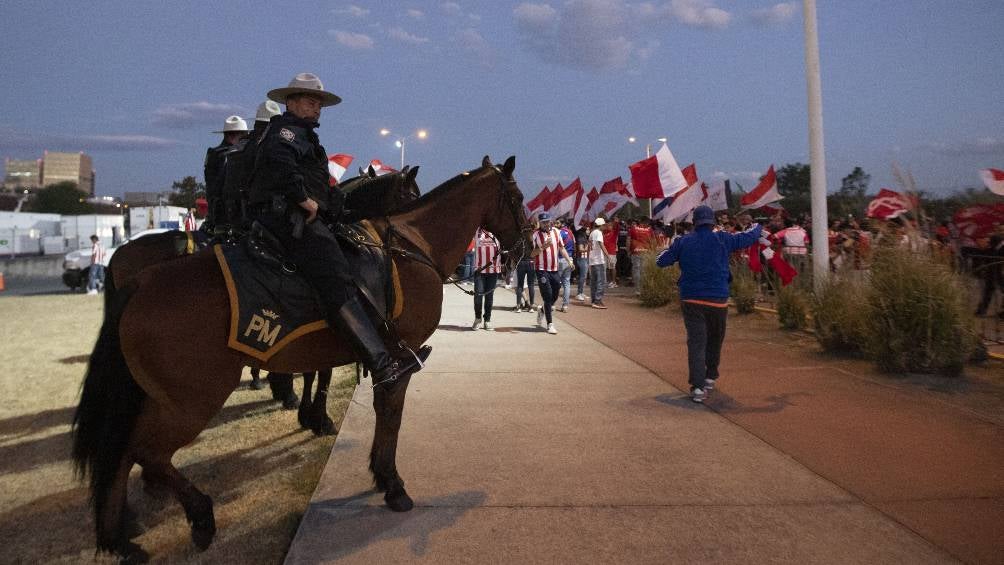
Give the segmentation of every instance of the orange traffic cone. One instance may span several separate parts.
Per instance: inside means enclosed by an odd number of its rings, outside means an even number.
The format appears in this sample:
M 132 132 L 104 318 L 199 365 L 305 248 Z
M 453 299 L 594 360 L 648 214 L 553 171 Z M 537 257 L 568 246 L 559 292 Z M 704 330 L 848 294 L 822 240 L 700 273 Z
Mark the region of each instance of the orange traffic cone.
M 0 272 L 0 291 L 4 291 L 5 289 L 5 283 L 4 281 L 3 272 Z

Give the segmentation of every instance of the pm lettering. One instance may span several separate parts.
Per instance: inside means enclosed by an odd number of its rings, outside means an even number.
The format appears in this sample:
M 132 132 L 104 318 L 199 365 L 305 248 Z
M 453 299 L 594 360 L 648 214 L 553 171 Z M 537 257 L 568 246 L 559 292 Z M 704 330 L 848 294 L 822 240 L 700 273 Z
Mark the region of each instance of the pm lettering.
M 281 329 L 281 325 L 277 324 L 274 328 L 271 328 L 270 321 L 254 313 L 247 328 L 244 333 L 244 337 L 247 337 L 256 331 L 258 332 L 257 341 L 265 343 L 271 347 L 274 343 Z

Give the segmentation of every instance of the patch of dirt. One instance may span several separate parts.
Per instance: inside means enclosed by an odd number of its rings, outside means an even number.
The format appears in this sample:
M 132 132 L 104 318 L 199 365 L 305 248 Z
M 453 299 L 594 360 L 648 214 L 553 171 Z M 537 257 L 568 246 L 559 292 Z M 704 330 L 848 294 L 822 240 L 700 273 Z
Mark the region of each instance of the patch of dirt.
M 70 456 L 70 428 L 86 364 L 100 325 L 103 299 L 85 295 L 0 297 L 0 368 L 0 479 L 0 563 L 94 563 L 94 533 L 86 485 L 74 479 Z M 222 411 L 193 444 L 179 451 L 173 462 L 194 484 L 214 500 L 218 531 L 213 546 L 200 554 L 191 543 L 184 513 L 173 498 L 161 499 L 143 492 L 136 467 L 129 484 L 129 501 L 146 531 L 134 540 L 145 548 L 157 563 L 281 563 L 334 443 L 334 436 L 319 438 L 298 426 L 295 411 L 283 411 L 267 389 L 256 391 L 247 388 L 250 377 L 246 370 L 241 387 L 231 395 Z M 348 366 L 335 371 L 327 409 L 335 422 L 340 422 L 354 391 L 355 373 Z M 98 562 L 115 562 L 105 555 Z

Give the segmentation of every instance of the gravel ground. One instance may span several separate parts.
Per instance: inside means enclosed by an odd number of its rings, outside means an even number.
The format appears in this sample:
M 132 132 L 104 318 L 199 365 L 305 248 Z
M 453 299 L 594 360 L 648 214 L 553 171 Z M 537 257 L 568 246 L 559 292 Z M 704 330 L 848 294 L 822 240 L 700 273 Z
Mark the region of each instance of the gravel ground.
M 70 456 L 70 426 L 87 360 L 100 326 L 103 300 L 43 284 L 0 294 L 0 457 L 0 563 L 94 563 L 94 533 L 85 486 L 73 478 Z M 214 543 L 205 553 L 194 550 L 182 510 L 173 499 L 159 500 L 142 492 L 136 467 L 130 482 L 130 501 L 146 531 L 134 540 L 152 554 L 154 563 L 281 563 L 335 438 L 318 438 L 298 427 L 295 411 L 283 411 L 267 391 L 253 391 L 246 388 L 250 378 L 246 371 L 240 388 L 231 395 L 222 411 L 196 441 L 175 455 L 174 464 L 214 501 L 218 532 Z M 339 423 L 354 389 L 354 373 L 345 368 L 336 372 L 328 407 L 332 418 Z

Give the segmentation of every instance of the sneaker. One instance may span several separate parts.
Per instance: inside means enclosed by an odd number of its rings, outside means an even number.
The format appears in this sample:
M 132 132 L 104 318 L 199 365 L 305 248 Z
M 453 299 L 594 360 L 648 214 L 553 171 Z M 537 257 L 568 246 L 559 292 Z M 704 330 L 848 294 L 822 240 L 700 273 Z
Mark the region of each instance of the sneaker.
M 538 310 L 537 321 L 537 325 L 542 328 L 545 327 L 544 324 L 545 314 L 542 308 Z
M 568 304 L 566 303 L 561 306 L 559 310 L 562 312 L 567 312 L 568 310 Z
M 485 320 L 482 327 L 485 330 L 490 331 L 494 331 L 494 327 L 490 321 L 489 320 Z
M 693 387 L 690 394 L 693 402 L 698 403 L 702 403 L 706 396 L 706 393 L 704 389 L 700 388 Z
M 608 288 L 618 288 L 618 286 L 616 282 L 612 282 L 608 283 Z
M 506 289 L 512 289 L 513 287 L 513 285 L 507 283 L 507 284 L 504 285 L 505 290 Z
M 705 384 L 704 389 L 706 391 L 711 391 L 715 389 L 716 381 L 716 379 L 705 379 L 704 384 Z
M 97 295 L 98 293 L 99 292 L 95 289 L 91 289 L 86 292 L 87 295 Z
M 607 308 L 602 301 L 594 301 L 591 306 L 592 308 L 601 309 L 607 309 Z
M 481 318 L 477 318 L 474 322 L 471 327 L 472 330 L 477 330 L 482 324 L 482 320 Z
M 585 295 L 580 293 L 575 298 L 577 301 L 584 302 L 586 299 Z
M 553 335 L 558 333 L 553 323 L 547 325 L 547 333 Z

